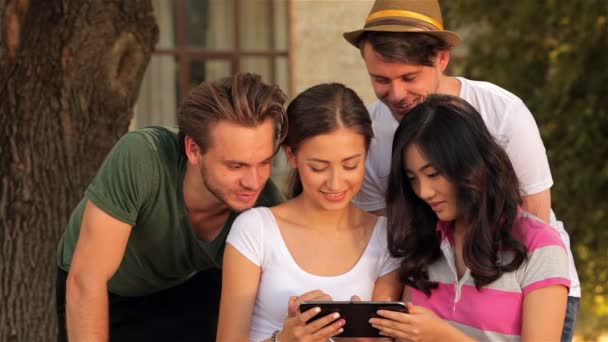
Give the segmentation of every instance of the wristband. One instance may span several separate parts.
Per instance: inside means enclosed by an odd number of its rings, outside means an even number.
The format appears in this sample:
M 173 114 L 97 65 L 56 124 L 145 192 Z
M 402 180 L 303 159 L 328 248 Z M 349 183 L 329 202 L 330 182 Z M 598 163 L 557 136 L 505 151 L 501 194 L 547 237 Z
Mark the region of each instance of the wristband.
M 278 339 L 278 335 L 280 331 L 281 330 L 276 330 L 272 333 L 271 338 L 271 342 L 276 342 L 280 341 Z

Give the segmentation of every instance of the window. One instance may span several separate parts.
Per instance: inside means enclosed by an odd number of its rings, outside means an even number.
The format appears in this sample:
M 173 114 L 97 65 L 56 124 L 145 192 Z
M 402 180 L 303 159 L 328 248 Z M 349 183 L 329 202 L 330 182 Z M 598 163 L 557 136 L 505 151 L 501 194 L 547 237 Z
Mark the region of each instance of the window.
M 143 80 L 134 118 L 131 127 L 136 128 L 152 125 L 175 125 L 175 113 L 181 99 L 189 93 L 190 89 L 205 80 L 213 80 L 242 71 L 247 71 L 261 74 L 266 82 L 278 84 L 287 94 L 289 90 L 288 50 L 288 0 L 152 0 L 159 29 L 159 41 L 152 56 Z

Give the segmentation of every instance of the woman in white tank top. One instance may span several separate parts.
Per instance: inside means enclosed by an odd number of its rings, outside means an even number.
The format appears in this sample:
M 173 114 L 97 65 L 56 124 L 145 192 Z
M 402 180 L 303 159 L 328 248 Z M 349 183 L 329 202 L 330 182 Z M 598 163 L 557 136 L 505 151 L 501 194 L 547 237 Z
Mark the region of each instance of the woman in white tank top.
M 332 314 L 307 324 L 307 320 L 317 314 L 314 308 L 302 313 L 298 311 L 299 303 L 309 300 L 349 300 L 353 295 L 365 300 L 400 300 L 402 287 L 396 270 L 401 261 L 390 256 L 387 246 L 386 219 L 366 212 L 356 207 L 351 200 L 361 187 L 364 176 L 367 152 L 373 133 L 370 117 L 360 98 L 350 89 L 340 84 L 323 84 L 308 89 L 293 100 L 287 109 L 289 124 L 288 135 L 283 145 L 290 165 L 295 171 L 292 181 L 292 198 L 283 204 L 270 208 L 255 208 L 242 213 L 234 223 L 228 237 L 224 258 L 223 280 L 217 341 L 323 341 L 340 334 L 349 322 Z

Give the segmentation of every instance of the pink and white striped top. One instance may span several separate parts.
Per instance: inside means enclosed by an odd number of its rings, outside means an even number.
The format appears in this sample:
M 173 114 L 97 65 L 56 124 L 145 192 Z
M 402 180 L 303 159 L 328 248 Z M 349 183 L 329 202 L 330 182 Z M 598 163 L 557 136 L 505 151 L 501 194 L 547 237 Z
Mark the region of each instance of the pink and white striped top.
M 528 260 L 518 270 L 505 274 L 492 283 L 477 290 L 469 270 L 458 280 L 455 264 L 454 250 L 453 227 L 451 222 L 438 222 L 437 229 L 441 235 L 441 248 L 443 255 L 440 259 L 429 267 L 429 279 L 439 283 L 438 288 L 432 290 L 430 298 L 418 290 L 410 288 L 412 303 L 432 309 L 436 314 L 472 337 L 482 340 L 519 341 L 521 336 L 523 305 L 523 301 L 526 295 L 536 289 L 553 285 L 570 286 L 567 253 L 558 233 L 548 225 L 528 214 L 522 212 L 519 236 L 528 249 Z M 502 255 L 503 260 L 510 260 L 508 251 Z

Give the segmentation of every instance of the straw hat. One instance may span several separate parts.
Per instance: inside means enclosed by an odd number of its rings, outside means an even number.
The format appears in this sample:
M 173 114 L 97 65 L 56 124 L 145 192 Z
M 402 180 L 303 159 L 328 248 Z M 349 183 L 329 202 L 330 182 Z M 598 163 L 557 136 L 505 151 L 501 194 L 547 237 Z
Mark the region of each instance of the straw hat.
M 367 18 L 363 29 L 344 33 L 343 36 L 353 46 L 358 47 L 358 42 L 364 32 L 368 31 L 395 32 L 419 32 L 428 34 L 443 40 L 453 47 L 457 45 L 461 42 L 461 37 L 454 32 L 444 30 L 441 10 L 437 0 L 376 0 Z

